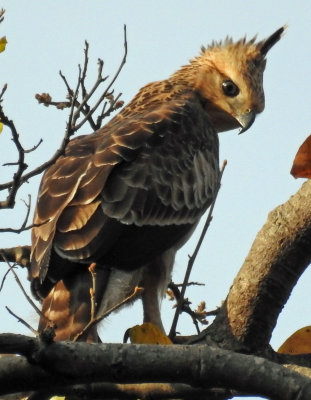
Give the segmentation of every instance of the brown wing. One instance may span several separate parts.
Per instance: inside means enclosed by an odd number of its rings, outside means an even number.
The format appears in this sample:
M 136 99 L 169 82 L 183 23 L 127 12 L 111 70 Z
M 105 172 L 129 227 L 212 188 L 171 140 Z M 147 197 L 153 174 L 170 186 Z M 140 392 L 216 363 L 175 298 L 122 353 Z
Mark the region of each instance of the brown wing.
M 198 99 L 187 94 L 154 104 L 145 109 L 139 107 L 130 114 L 127 108 L 99 131 L 90 135 L 76 138 L 69 145 L 65 154 L 44 175 L 40 189 L 34 223 L 42 225 L 33 229 L 32 268 L 32 277 L 40 277 L 41 283 L 46 275 L 53 256 L 79 263 L 94 261 L 125 264 L 127 259 L 141 252 L 143 256 L 133 259 L 133 268 L 140 266 L 148 257 L 152 257 L 173 245 L 183 237 L 197 221 L 210 203 L 218 183 L 218 140 Z

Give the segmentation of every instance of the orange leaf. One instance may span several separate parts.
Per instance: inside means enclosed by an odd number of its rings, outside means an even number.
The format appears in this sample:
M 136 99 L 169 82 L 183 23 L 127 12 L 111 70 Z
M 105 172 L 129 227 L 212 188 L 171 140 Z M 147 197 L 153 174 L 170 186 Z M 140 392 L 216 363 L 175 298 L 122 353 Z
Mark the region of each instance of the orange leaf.
M 298 354 L 311 353 L 311 326 L 307 326 L 298 330 L 289 337 L 282 345 L 278 350 L 279 353 L 296 354 Z
M 300 147 L 297 153 L 291 170 L 291 174 L 296 178 L 311 178 L 311 134 L 303 143 Z
M 145 324 L 135 326 L 129 330 L 129 335 L 131 343 L 142 344 L 172 344 L 172 342 L 166 334 L 162 330 L 155 325 L 151 323 L 143 323 Z

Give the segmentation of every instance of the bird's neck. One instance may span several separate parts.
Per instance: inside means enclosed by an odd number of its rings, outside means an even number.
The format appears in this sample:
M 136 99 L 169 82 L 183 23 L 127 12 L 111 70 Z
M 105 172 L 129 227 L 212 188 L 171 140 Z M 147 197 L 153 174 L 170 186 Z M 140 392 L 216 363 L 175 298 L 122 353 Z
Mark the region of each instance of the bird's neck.
M 174 88 L 175 93 L 188 90 L 193 92 L 196 96 L 200 97 L 203 108 L 209 117 L 217 133 L 230 130 L 240 127 L 239 126 L 238 122 L 229 114 L 214 104 L 213 99 L 213 88 L 210 89 L 212 92 L 209 97 L 209 86 L 207 81 L 207 77 L 213 75 L 213 65 L 212 60 L 209 64 L 205 59 L 205 64 L 202 65 L 194 59 L 190 64 L 184 66 L 170 77 L 169 81 Z

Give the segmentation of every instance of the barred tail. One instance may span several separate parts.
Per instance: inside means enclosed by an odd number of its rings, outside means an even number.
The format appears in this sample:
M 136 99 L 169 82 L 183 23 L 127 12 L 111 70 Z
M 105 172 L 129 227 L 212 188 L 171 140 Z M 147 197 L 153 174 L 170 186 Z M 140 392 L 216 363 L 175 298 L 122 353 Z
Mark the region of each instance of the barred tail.
M 80 270 L 75 274 L 71 274 L 71 276 L 57 283 L 43 301 L 42 310 L 44 317 L 41 317 L 39 323 L 39 330 L 40 332 L 46 328 L 50 320 L 55 326 L 55 336 L 54 340 L 58 341 L 63 340 L 73 340 L 78 334 L 82 332 L 91 319 L 91 298 L 90 291 L 92 284 L 91 274 L 86 270 Z M 95 325 L 83 335 L 79 340 L 90 342 L 98 342 L 98 337 Z

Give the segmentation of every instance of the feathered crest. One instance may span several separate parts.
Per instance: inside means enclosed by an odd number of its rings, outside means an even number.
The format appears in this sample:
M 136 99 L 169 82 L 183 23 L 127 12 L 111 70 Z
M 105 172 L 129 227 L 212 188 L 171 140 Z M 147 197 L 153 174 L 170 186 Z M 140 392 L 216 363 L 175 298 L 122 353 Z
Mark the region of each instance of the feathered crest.
M 205 51 L 215 50 L 216 48 L 220 48 L 234 46 L 236 47 L 241 46 L 249 45 L 249 46 L 254 44 L 257 38 L 256 34 L 253 38 L 247 41 L 247 37 L 246 36 L 236 42 L 234 41 L 232 37 L 228 36 L 223 40 L 215 41 L 214 39 L 211 44 L 206 47 L 201 45 L 201 49 L 202 53 L 207 52 Z
M 271 35 L 265 40 L 261 41 L 256 44 L 257 34 L 252 38 L 248 40 L 246 36 L 243 38 L 235 42 L 231 37 L 227 36 L 224 40 L 218 41 L 213 41 L 208 47 L 202 46 L 201 49 L 201 54 L 219 49 L 228 48 L 234 50 L 247 47 L 251 49 L 256 52 L 259 52 L 264 58 L 268 52 L 280 39 L 282 35 L 286 28 L 286 24 L 284 26 L 280 28 Z

